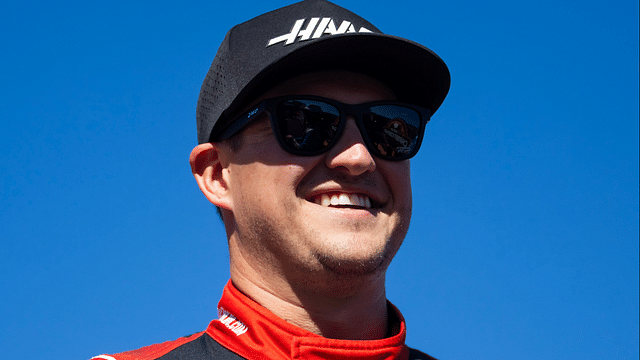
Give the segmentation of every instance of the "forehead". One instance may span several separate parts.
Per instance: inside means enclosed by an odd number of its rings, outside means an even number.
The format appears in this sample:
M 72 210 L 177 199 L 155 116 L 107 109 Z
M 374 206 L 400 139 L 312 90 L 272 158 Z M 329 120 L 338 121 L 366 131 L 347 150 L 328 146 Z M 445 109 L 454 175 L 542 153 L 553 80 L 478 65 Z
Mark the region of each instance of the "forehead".
M 370 76 L 353 72 L 336 70 L 334 71 L 322 71 L 303 74 L 284 81 L 265 93 L 258 100 L 279 96 L 292 95 L 309 95 L 320 96 L 351 104 L 355 104 L 380 100 L 395 100 L 396 96 L 390 88 L 380 81 Z

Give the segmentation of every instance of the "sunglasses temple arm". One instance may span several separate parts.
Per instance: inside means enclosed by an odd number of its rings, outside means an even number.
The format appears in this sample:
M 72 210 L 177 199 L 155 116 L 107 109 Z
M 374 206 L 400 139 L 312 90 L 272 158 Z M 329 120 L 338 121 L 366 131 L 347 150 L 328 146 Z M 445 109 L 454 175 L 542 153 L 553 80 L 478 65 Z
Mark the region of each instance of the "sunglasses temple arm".
M 261 114 L 265 109 L 265 103 L 261 102 L 246 113 L 230 123 L 230 124 L 213 139 L 215 143 L 216 142 L 228 139 L 252 121 Z

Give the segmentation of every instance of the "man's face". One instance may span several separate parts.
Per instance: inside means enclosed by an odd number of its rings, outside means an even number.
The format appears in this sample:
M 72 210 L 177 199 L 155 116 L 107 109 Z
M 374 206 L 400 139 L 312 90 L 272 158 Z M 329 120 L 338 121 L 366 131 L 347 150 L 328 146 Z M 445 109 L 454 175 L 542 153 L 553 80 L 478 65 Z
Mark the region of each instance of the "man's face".
M 234 225 L 231 241 L 235 241 L 244 260 L 261 271 L 275 273 L 286 277 L 326 273 L 337 275 L 366 275 L 384 271 L 400 246 L 408 228 L 412 209 L 409 161 L 392 162 L 379 159 L 368 152 L 353 118 L 349 118 L 344 133 L 335 146 L 324 154 L 308 157 L 292 155 L 281 149 L 272 132 L 269 121 L 265 118 L 250 125 L 238 135 L 242 137 L 241 146 L 235 151 L 228 150 L 229 164 L 225 171 Z M 353 73 L 336 71 L 307 74 L 284 82 L 265 94 L 262 98 L 286 95 L 317 95 L 350 104 L 394 99 L 394 95 L 388 87 L 373 78 Z M 326 205 L 335 202 L 341 205 Z

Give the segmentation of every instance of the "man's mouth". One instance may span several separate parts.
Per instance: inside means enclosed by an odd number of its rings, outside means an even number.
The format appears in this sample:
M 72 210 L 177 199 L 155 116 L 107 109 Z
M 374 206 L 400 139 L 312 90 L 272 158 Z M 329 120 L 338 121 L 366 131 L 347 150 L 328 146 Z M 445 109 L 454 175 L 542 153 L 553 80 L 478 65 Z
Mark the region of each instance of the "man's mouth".
M 334 193 L 332 194 L 321 194 L 316 196 L 311 200 L 315 203 L 324 207 L 344 207 L 365 208 L 369 209 L 372 207 L 370 198 L 366 195 L 349 193 Z

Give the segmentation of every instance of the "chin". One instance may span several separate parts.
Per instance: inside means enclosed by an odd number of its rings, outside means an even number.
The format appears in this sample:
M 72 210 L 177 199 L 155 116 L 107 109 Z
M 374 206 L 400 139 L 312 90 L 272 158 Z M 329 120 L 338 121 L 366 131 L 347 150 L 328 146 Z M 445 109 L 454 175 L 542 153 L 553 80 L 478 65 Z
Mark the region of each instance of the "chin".
M 375 274 L 385 270 L 388 266 L 393 256 L 389 256 L 389 254 L 382 253 L 371 257 L 358 259 L 340 257 L 329 254 L 316 254 L 316 257 L 325 270 L 327 270 L 336 275 L 345 276 L 363 276 Z

